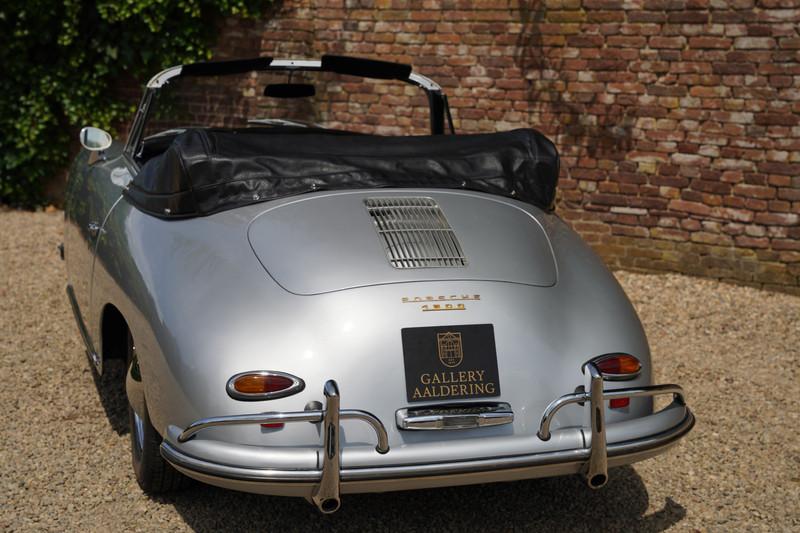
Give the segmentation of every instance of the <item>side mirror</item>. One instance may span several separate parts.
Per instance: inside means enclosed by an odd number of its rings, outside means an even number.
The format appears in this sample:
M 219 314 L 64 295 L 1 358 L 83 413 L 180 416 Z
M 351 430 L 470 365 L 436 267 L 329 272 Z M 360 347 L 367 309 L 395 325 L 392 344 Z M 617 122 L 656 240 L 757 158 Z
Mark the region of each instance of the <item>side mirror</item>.
M 112 143 L 112 138 L 110 134 L 100 128 L 92 127 L 85 127 L 81 129 L 79 136 L 81 145 L 87 150 L 93 152 L 101 152 L 108 149 Z

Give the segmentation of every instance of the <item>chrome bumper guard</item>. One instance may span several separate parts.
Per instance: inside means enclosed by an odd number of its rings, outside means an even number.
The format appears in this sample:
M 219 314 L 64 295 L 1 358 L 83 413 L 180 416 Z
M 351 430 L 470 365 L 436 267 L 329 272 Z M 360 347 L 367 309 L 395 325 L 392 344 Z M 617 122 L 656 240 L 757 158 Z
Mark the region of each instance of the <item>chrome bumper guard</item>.
M 333 513 L 340 507 L 341 457 L 339 434 L 339 420 L 359 420 L 371 426 L 377 437 L 376 453 L 384 454 L 389 452 L 388 436 L 384 425 L 377 417 L 366 411 L 340 408 L 340 397 L 337 382 L 328 379 L 323 390 L 326 401 L 325 409 L 308 409 L 297 412 L 273 412 L 205 418 L 190 424 L 177 438 L 179 444 L 188 441 L 198 432 L 206 428 L 230 425 L 308 422 L 323 425 L 323 462 L 321 475 L 312 492 L 311 500 L 322 513 Z M 587 363 L 583 368 L 589 379 L 589 392 L 576 392 L 559 397 L 548 405 L 543 414 L 537 435 L 544 442 L 551 438 L 550 426 L 557 412 L 566 405 L 588 403 L 589 425 L 591 429 L 591 440 L 588 460 L 583 465 L 582 472 L 591 488 L 601 488 L 607 481 L 608 455 L 604 415 L 605 401 L 617 398 L 651 397 L 659 395 L 672 394 L 676 403 L 686 405 L 682 387 L 675 385 L 662 385 L 604 390 L 602 376 L 594 363 Z M 488 426 L 513 422 L 513 413 L 507 404 L 498 404 L 484 413 L 450 420 L 437 415 L 425 416 L 410 409 L 403 409 L 397 412 L 398 429 L 451 429 Z M 688 412 L 678 438 L 690 429 L 694 422 Z
M 605 485 L 608 479 L 607 470 L 607 448 L 604 401 L 619 398 L 649 397 L 667 394 L 672 394 L 675 402 L 685 406 L 685 399 L 682 387 L 674 384 L 604 390 L 604 380 L 596 365 L 590 362 L 584 365 L 583 370 L 589 377 L 589 391 L 572 393 L 559 397 L 548 405 L 543 414 L 537 436 L 544 441 L 551 439 L 550 425 L 557 412 L 564 406 L 576 403 L 589 403 L 589 419 L 588 424 L 591 429 L 590 456 L 582 472 L 590 487 L 596 489 Z
M 334 380 L 328 380 L 324 386 L 323 392 L 326 399 L 326 404 L 323 410 L 313 409 L 297 412 L 270 412 L 258 414 L 215 417 L 199 420 L 189 425 L 177 438 L 180 443 L 186 442 L 201 430 L 212 427 L 230 425 L 291 423 L 300 422 L 323 423 L 323 463 L 321 479 L 314 491 L 311 499 L 320 511 L 327 514 L 335 512 L 340 507 L 340 465 L 339 424 L 340 420 L 357 420 L 367 423 L 375 431 L 377 438 L 376 452 L 384 454 L 389 452 L 388 436 L 385 427 L 377 417 L 366 411 L 349 409 L 341 410 L 338 386 Z

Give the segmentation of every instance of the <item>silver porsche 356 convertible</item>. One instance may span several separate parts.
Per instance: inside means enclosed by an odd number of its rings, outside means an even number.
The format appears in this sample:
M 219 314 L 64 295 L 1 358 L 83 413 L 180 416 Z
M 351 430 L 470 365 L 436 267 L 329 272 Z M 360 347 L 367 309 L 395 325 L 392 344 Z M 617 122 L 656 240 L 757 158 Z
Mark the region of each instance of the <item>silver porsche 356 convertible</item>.
M 695 422 L 679 385 L 652 385 L 649 346 L 634 309 L 616 281 L 593 251 L 552 211 L 560 162 L 553 143 L 533 129 L 476 135 L 455 135 L 443 89 L 405 64 L 326 55 L 320 60 L 255 59 L 189 64 L 166 69 L 150 80 L 125 142 L 116 142 L 104 131 L 89 126 L 81 131 L 83 150 L 72 168 L 67 193 L 64 253 L 68 272 L 67 293 L 90 358 L 98 374 L 111 357 L 127 361 L 125 388 L 128 400 L 133 464 L 137 480 L 146 492 L 176 489 L 187 477 L 234 490 L 305 497 L 327 514 L 340 508 L 340 494 L 410 489 L 581 474 L 592 489 L 605 485 L 609 469 L 662 453 L 689 432 Z M 372 136 L 293 121 L 252 117 L 243 127 L 183 127 L 154 131 L 152 110 L 162 89 L 183 79 L 208 88 L 206 77 L 252 73 L 332 79 L 339 75 L 395 80 L 423 90 L 430 107 L 430 136 Z M 314 84 L 282 83 L 265 86 L 265 97 L 302 97 L 314 94 Z M 673 400 L 655 413 L 654 395 Z

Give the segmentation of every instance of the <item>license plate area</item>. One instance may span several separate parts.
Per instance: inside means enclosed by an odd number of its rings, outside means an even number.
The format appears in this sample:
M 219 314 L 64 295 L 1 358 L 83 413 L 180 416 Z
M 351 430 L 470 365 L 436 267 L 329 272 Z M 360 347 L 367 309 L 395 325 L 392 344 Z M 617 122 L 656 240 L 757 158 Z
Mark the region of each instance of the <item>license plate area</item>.
M 437 400 L 450 400 L 495 397 L 500 395 L 500 388 L 493 324 L 480 324 L 409 328 L 401 329 L 402 337 L 407 398 L 410 403 Z

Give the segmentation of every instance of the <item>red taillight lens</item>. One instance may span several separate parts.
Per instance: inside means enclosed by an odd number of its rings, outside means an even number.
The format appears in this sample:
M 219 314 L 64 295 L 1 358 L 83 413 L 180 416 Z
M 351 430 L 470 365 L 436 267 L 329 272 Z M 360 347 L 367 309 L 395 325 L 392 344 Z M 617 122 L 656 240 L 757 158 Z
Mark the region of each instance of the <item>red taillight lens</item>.
M 293 379 L 279 375 L 251 374 L 246 374 L 239 377 L 233 381 L 233 389 L 243 394 L 263 394 L 279 392 L 283 391 L 291 387 L 294 383 Z
M 269 424 L 261 424 L 262 429 L 263 428 L 270 429 L 279 429 L 284 427 L 284 423 L 271 423 Z
M 617 398 L 609 400 L 609 407 L 612 409 L 616 409 L 625 408 L 629 406 L 630 402 L 630 398 Z
M 604 378 L 630 379 L 638 375 L 641 370 L 641 364 L 638 359 L 630 355 L 624 354 L 609 354 L 593 360 L 594 363 Z

